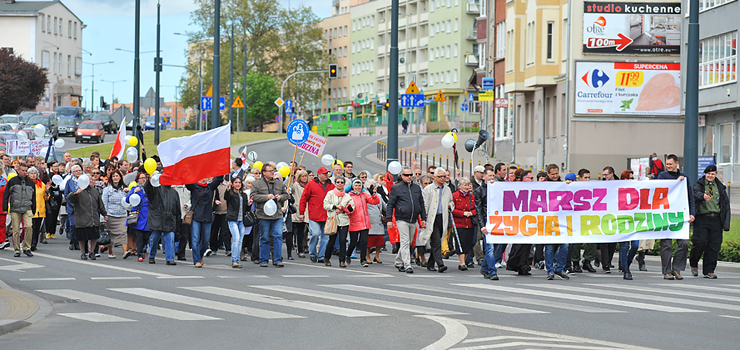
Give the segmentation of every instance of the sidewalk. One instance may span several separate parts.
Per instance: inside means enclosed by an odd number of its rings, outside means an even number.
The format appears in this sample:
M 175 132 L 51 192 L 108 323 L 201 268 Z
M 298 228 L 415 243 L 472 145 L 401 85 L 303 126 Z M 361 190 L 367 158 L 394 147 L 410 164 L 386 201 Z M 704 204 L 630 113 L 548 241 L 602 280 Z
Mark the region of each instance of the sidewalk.
M 52 308 L 49 303 L 39 298 L 29 294 L 11 289 L 7 284 L 0 280 L 0 336 L 4 334 L 14 332 L 32 324 L 44 318 L 51 312 Z

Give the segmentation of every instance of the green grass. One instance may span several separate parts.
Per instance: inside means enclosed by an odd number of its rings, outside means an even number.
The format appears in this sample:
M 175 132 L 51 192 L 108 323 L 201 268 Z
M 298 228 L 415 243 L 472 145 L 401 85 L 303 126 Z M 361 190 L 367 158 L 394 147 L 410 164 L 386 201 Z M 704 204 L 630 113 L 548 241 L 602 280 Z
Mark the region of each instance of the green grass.
M 73 157 L 89 157 L 93 151 L 98 151 L 103 159 L 107 158 L 113 147 L 113 143 L 93 145 L 69 151 Z M 231 145 L 241 144 L 242 143 L 270 139 L 278 137 L 277 133 L 239 132 L 239 140 L 237 143 L 237 133 L 231 134 Z M 193 135 L 198 132 L 193 130 L 163 130 L 160 134 L 160 143 L 174 137 L 180 137 Z M 144 142 L 147 156 L 158 154 L 154 143 L 154 132 L 150 131 L 144 134 Z M 116 134 L 107 134 L 106 139 L 116 138 Z
M 731 220 L 731 224 L 730 231 L 726 232 L 724 232 L 724 239 L 725 241 L 730 240 L 735 240 L 740 241 L 740 217 L 735 218 L 734 216 Z

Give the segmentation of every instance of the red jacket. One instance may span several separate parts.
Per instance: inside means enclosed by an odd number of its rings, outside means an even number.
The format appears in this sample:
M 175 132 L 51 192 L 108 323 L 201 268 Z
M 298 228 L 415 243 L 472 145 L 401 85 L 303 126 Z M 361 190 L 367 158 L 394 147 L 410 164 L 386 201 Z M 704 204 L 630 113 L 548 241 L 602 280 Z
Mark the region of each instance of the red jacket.
M 475 204 L 475 198 L 472 192 L 469 192 L 465 195 L 459 190 L 452 194 L 453 204 L 454 202 L 454 208 L 452 212 L 454 222 L 457 228 L 473 228 L 474 226 L 472 220 L 476 215 Z M 473 216 L 469 217 L 466 217 L 462 214 L 467 211 L 472 212 Z
M 372 196 L 365 192 L 361 192 L 358 196 L 354 191 L 350 191 L 349 195 L 350 195 L 353 201 L 353 205 L 354 209 L 352 213 L 349 214 L 350 225 L 349 226 L 349 231 L 352 232 L 370 229 L 371 225 L 367 205 L 368 204 L 376 205 L 380 203 L 380 199 L 377 194 Z
M 304 191 L 300 199 L 299 213 L 304 213 L 308 207 L 308 216 L 311 221 L 320 222 L 325 222 L 327 219 L 327 212 L 323 206 L 324 199 L 327 193 L 335 188 L 334 184 L 327 180 L 326 184 L 322 186 L 316 177 L 314 180 L 306 184 Z

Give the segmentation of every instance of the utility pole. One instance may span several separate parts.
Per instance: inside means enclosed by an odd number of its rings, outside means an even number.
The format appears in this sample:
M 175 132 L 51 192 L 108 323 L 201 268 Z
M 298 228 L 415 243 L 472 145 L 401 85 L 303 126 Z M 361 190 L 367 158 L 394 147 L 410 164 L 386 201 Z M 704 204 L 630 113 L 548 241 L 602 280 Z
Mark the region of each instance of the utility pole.
M 699 69 L 699 0 L 690 0 L 689 13 L 688 51 L 687 56 L 686 75 L 687 79 L 686 84 L 685 125 L 684 146 L 684 166 L 683 171 L 691 178 L 698 175 L 698 91 L 699 81 L 698 77 Z
M 392 0 L 391 29 L 390 64 L 389 102 L 388 131 L 387 164 L 398 159 L 398 62 L 398 34 L 399 0 Z
M 155 145 L 158 145 L 160 140 L 160 73 L 162 69 L 162 60 L 160 56 L 160 4 L 158 0 L 157 9 L 157 18 L 156 41 L 156 55 L 154 64 L 155 76 L 155 90 L 156 88 L 155 97 L 155 114 L 154 137 L 154 141 Z
M 245 33 L 244 40 L 244 52 L 243 75 L 243 82 L 242 86 L 243 90 L 243 99 L 244 109 L 245 113 L 243 119 L 243 130 L 246 131 L 246 127 L 247 123 L 246 124 L 247 106 L 247 61 L 248 57 L 247 50 L 247 36 Z M 237 131 L 238 133 L 238 126 Z
M 234 25 L 232 21 L 231 27 L 231 31 L 230 50 L 231 51 L 230 58 L 230 77 L 229 102 L 229 113 L 230 133 L 233 133 L 233 125 L 234 127 L 233 118 L 233 108 L 230 107 L 233 102 L 234 98 L 233 94 L 234 90 Z
M 221 0 L 214 0 L 214 45 L 213 68 L 213 88 L 212 99 L 213 103 L 212 114 L 212 129 L 219 127 L 220 123 L 220 18 Z
M 133 109 L 134 119 L 132 125 L 132 135 L 138 136 L 138 130 L 140 118 L 140 105 L 139 101 L 140 95 L 140 63 L 139 59 L 140 49 L 140 14 L 141 0 L 135 0 L 135 32 L 134 65 L 134 76 Z M 140 150 L 140 143 L 137 144 L 136 148 L 138 155 Z

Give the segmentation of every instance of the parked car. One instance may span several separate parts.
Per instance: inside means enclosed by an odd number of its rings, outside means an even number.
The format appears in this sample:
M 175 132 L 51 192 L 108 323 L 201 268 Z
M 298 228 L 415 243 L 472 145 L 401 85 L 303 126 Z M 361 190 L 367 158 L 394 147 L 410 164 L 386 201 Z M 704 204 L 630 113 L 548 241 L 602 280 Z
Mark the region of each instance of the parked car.
M 3 131 L 1 132 L 0 133 L 0 149 L 2 150 L 6 150 L 7 148 L 7 142 L 11 140 L 16 140 L 17 138 L 17 134 L 13 132 L 9 132 Z
M 9 131 L 13 129 L 11 125 L 7 124 L 0 124 L 0 132 L 5 131 Z
M 75 135 L 78 125 L 79 124 L 75 118 L 67 117 L 60 117 L 58 124 L 58 133 L 62 135 Z
M 75 142 L 78 143 L 84 141 L 96 141 L 96 143 L 100 143 L 104 141 L 105 132 L 101 123 L 97 121 L 85 121 L 80 124 L 75 133 Z
M 24 111 L 20 113 L 19 116 L 23 122 L 27 121 L 31 116 L 35 115 L 40 113 L 41 112 L 31 111 Z
M 111 114 L 106 112 L 100 112 L 102 113 L 97 113 L 93 116 L 91 120 L 100 122 L 104 128 L 107 133 L 113 133 L 117 131 L 118 127 L 117 123 L 113 120 Z
M 151 117 L 147 118 L 144 126 L 144 130 L 154 130 L 155 128 L 155 117 L 153 116 L 149 116 Z M 165 128 L 165 122 L 164 122 L 162 117 L 160 115 L 160 130 L 164 130 Z
M 24 131 L 28 130 L 33 132 L 36 125 L 41 124 L 46 128 L 46 132 L 44 138 L 48 139 L 49 137 L 53 137 L 55 141 L 58 137 L 58 125 L 56 119 L 50 116 L 44 115 L 35 115 L 29 118 L 28 121 L 23 129 Z
M 89 112 L 85 113 L 83 113 L 81 117 L 81 121 L 87 121 L 92 119 L 93 115 L 93 113 Z
M 15 130 L 19 129 L 21 119 L 18 115 L 10 114 L 7 114 L 0 116 L 0 122 L 11 125 L 12 129 Z
M 67 106 L 59 106 L 55 108 L 54 112 L 59 113 L 57 114 L 61 117 L 70 117 L 78 119 L 81 123 L 82 114 L 83 112 L 83 108 L 79 107 Z

